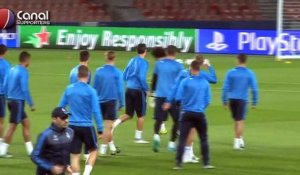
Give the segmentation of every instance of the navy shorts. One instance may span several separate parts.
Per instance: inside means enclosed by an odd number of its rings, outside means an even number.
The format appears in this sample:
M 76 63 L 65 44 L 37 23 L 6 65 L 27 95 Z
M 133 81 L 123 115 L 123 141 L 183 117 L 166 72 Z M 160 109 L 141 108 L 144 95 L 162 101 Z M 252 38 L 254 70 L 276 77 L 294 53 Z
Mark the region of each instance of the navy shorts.
M 100 103 L 101 113 L 102 111 L 103 120 L 115 120 L 117 117 L 117 101 L 115 100 L 110 100 L 112 101 L 103 102 L 105 103 Z
M 23 100 L 13 100 L 9 99 L 8 102 L 8 108 L 10 112 L 10 123 L 18 124 L 22 122 L 23 120 L 27 118 L 27 114 L 25 112 L 25 101 Z
M 4 95 L 0 95 L 0 118 L 4 118 L 6 113 L 6 100 Z
M 72 141 L 71 148 L 71 153 L 74 154 L 80 154 L 82 149 L 82 144 L 84 144 L 86 149 L 89 151 L 92 151 L 97 149 L 98 147 L 97 142 L 97 138 L 94 127 L 93 126 L 89 127 L 85 127 L 79 126 L 70 125 L 69 127 L 74 130 L 74 137 Z
M 180 113 L 180 109 L 175 103 L 175 102 L 171 104 L 171 108 L 167 111 L 164 111 L 162 108 L 162 106 L 165 102 L 166 98 L 162 97 L 156 97 L 155 100 L 155 106 L 154 115 L 154 119 L 160 121 L 167 121 L 168 117 L 168 113 L 169 113 L 174 121 L 178 121 Z
M 128 88 L 127 90 L 126 88 L 125 99 L 126 104 L 125 108 L 126 114 L 132 117 L 134 116 L 134 112 L 136 112 L 137 117 L 141 117 L 145 116 L 146 110 L 146 94 L 145 92 L 141 90 L 133 89 Z
M 235 121 L 238 121 L 245 120 L 247 109 L 247 102 L 245 100 L 237 99 L 230 99 L 229 102 L 229 106 L 231 111 L 232 117 Z

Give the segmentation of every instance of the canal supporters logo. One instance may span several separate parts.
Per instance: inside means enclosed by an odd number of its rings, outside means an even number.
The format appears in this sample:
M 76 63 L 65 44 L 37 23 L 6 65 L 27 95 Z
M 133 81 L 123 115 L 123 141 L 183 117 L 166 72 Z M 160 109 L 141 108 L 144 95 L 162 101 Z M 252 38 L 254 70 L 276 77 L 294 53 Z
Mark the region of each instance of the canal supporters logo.
M 1 10 L 0 8 L 0 29 L 7 29 L 13 27 L 15 25 L 16 19 L 14 14 L 12 10 L 11 12 L 11 10 L 2 8 Z
M 31 44 L 36 48 L 42 48 L 44 44 L 45 45 L 49 45 L 49 40 L 51 33 L 46 30 L 48 29 L 45 26 L 41 27 L 41 28 L 40 32 L 36 33 L 34 33 L 30 36 L 28 36 L 28 40 L 23 43 L 26 43 Z

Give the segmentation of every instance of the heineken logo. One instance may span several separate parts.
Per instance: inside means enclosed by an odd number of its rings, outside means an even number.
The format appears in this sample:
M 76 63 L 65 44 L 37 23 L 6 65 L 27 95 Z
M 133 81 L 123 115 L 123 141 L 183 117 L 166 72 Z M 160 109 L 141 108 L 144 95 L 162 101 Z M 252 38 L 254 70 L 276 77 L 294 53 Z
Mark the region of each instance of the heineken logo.
M 31 36 L 28 36 L 28 40 L 23 43 L 26 43 L 31 44 L 36 48 L 42 48 L 43 45 L 49 45 L 49 38 L 51 33 L 49 32 L 47 32 L 47 28 L 46 27 L 42 27 L 40 31 L 40 32 L 32 34 Z
M 183 52 L 188 52 L 192 43 L 193 39 L 193 37 L 185 36 L 185 32 L 181 31 L 180 31 L 176 36 L 174 31 L 169 31 L 165 32 L 161 35 L 133 35 L 135 34 L 128 35 L 122 34 L 124 35 L 114 34 L 112 31 L 106 30 L 104 31 L 103 31 L 101 44 L 102 46 L 113 47 L 124 47 L 126 51 L 131 51 L 140 43 L 145 43 L 148 48 L 158 47 L 158 46 L 166 48 L 169 45 L 173 45 L 180 49 L 182 53 Z

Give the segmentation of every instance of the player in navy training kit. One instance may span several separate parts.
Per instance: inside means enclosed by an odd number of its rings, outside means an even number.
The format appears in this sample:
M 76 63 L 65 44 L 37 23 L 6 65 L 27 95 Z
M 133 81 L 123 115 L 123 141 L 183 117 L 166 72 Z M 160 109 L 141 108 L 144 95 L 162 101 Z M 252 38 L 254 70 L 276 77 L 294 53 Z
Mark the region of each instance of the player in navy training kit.
M 30 55 L 27 51 L 22 51 L 19 56 L 19 60 L 20 64 L 17 65 L 10 69 L 9 74 L 5 82 L 5 93 L 8 99 L 8 108 L 10 112 L 10 122 L 9 127 L 4 137 L 3 142 L 0 147 L 0 156 L 5 157 L 11 157 L 11 155 L 7 154 L 8 148 L 18 124 L 21 123 L 23 127 L 23 135 L 28 156 L 30 155 L 33 149 L 33 147 L 30 136 L 30 122 L 25 111 L 25 100 L 31 109 L 31 111 L 35 111 L 34 104 L 31 98 L 29 87 L 29 74 L 27 68 L 30 64 Z
M 71 145 L 74 135 L 74 131 L 68 127 L 68 120 L 70 113 L 65 109 L 60 107 L 56 107 L 52 112 L 52 123 L 48 129 L 47 129 L 39 135 L 36 145 L 32 153 L 31 158 L 33 162 L 37 165 L 36 175 L 56 175 L 58 174 L 63 175 L 65 172 L 69 174 L 73 172 L 70 166 L 70 149 Z
M 252 94 L 252 108 L 256 108 L 257 103 L 258 99 L 258 87 L 256 77 L 254 72 L 246 67 L 247 56 L 244 54 L 239 54 L 237 57 L 237 66 L 234 68 L 229 70 L 226 75 L 223 86 L 222 97 L 223 104 L 226 108 L 229 106 L 232 116 L 232 117 L 235 122 L 235 127 L 234 125 L 235 133 L 235 137 L 234 141 L 233 148 L 237 150 L 244 150 L 245 144 L 243 137 L 244 123 L 246 116 L 247 111 L 248 95 L 248 91 L 250 87 Z
M 144 117 L 146 113 L 146 97 L 149 92 L 149 89 L 147 83 L 147 75 L 149 64 L 145 59 L 147 53 L 146 44 L 139 44 L 137 47 L 137 51 L 138 55 L 131 59 L 126 67 L 124 72 L 123 77 L 126 82 L 127 88 L 125 94 L 125 114 L 115 121 L 113 125 L 113 129 L 123 122 L 133 117 L 135 112 L 138 118 L 137 123 L 137 128 L 135 132 L 135 142 L 143 144 L 144 143 L 150 143 L 142 139 L 142 135 L 144 124 Z
M 199 138 L 201 145 L 201 150 L 203 164 L 203 168 L 208 169 L 215 168 L 210 165 L 209 151 L 209 147 L 207 131 L 207 123 L 205 113 L 206 108 L 209 106 L 211 99 L 210 86 L 206 79 L 199 75 L 201 65 L 198 61 L 194 60 L 191 64 L 190 69 L 191 76 L 184 79 L 180 84 L 177 92 L 175 97 L 175 101 L 180 105 L 182 110 L 182 114 L 180 120 L 180 130 L 179 143 L 177 151 L 176 160 L 176 167 L 173 169 L 181 169 L 182 163 L 182 159 L 184 151 L 184 147 L 186 144 L 187 137 L 189 133 L 192 128 L 196 128 Z
M 0 144 L 1 144 L 3 140 L 4 124 L 4 120 L 6 112 L 6 97 L 5 93 L 4 84 L 8 76 L 10 68 L 11 67 L 10 64 L 4 57 L 7 51 L 7 47 L 5 45 L 1 44 L 0 45 Z

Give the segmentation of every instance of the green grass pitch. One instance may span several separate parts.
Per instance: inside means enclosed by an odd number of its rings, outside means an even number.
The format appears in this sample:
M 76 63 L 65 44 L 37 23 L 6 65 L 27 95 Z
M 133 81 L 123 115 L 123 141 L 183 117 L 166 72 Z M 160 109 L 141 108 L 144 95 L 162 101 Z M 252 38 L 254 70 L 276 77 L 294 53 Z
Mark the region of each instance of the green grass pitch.
M 166 148 L 169 136 L 162 136 L 162 145 L 160 153 L 152 153 L 151 144 L 145 145 L 138 145 L 133 142 L 136 119 L 129 121 L 117 128 L 114 141 L 121 148 L 122 153 L 116 156 L 99 157 L 93 170 L 93 174 L 118 175 L 122 174 L 135 175 L 145 175 L 162 174 L 166 175 L 181 174 L 232 175 L 298 175 L 300 171 L 300 136 L 300 61 L 296 60 L 289 64 L 275 61 L 274 57 L 250 56 L 248 66 L 256 72 L 260 88 L 258 109 L 253 110 L 249 109 L 245 132 L 246 150 L 240 152 L 232 150 L 233 132 L 233 127 L 229 112 L 221 106 L 221 88 L 226 70 L 234 66 L 236 62 L 233 55 L 205 55 L 210 59 L 216 70 L 219 80 L 217 85 L 212 85 L 212 102 L 207 111 L 207 115 L 209 123 L 209 135 L 211 155 L 211 163 L 216 166 L 216 170 L 202 170 L 199 164 L 192 164 L 184 165 L 184 170 L 176 172 L 171 169 L 174 165 L 175 154 L 168 152 Z M 68 82 L 68 75 L 71 68 L 78 64 L 78 51 L 62 50 L 28 50 L 32 55 L 32 63 L 30 67 L 30 82 L 31 92 L 37 111 L 32 113 L 27 109 L 27 113 L 31 121 L 31 129 L 33 144 L 40 132 L 50 125 L 50 111 L 58 104 L 61 95 Z M 15 157 L 11 159 L 0 159 L 0 175 L 32 175 L 35 171 L 35 166 L 30 160 L 26 153 L 19 126 L 9 150 Z M 104 63 L 103 51 L 91 51 L 90 67 L 93 72 Z M 152 141 L 153 129 L 152 109 L 148 107 L 144 135 L 145 139 Z M 136 54 L 132 52 L 117 52 L 117 67 L 123 69 L 131 57 Z M 16 65 L 20 50 L 9 50 L 7 57 L 11 64 Z M 150 82 L 154 60 L 151 56 L 147 56 L 151 66 L 148 75 Z M 179 54 L 178 58 L 184 59 L 191 58 L 194 54 Z M 199 154 L 198 138 L 195 143 L 197 156 Z M 167 124 L 169 131 L 171 126 L 171 120 Z M 9 118 L 6 117 L 6 125 Z

